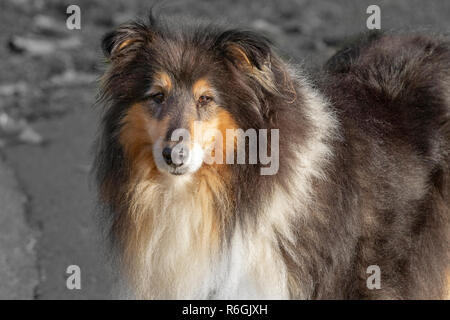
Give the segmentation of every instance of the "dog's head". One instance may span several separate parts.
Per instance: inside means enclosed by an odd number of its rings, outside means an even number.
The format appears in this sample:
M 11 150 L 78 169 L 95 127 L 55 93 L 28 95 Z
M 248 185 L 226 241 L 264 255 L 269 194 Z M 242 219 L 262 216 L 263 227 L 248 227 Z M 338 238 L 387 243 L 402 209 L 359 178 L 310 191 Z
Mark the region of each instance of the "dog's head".
M 274 70 L 278 64 L 268 40 L 253 32 L 237 30 L 224 30 L 211 25 L 191 27 L 175 27 L 170 23 L 150 19 L 150 23 L 133 23 L 121 26 L 104 37 L 102 45 L 104 53 L 109 62 L 109 66 L 102 80 L 102 96 L 109 100 L 105 126 L 115 129 L 110 134 L 116 136 L 126 158 L 133 168 L 143 171 L 156 168 L 153 172 L 183 175 L 195 172 L 205 165 L 205 156 L 225 161 L 226 149 L 235 147 L 234 141 L 226 141 L 227 129 L 265 128 L 270 115 L 270 99 L 277 96 L 278 89 L 275 85 L 277 74 Z

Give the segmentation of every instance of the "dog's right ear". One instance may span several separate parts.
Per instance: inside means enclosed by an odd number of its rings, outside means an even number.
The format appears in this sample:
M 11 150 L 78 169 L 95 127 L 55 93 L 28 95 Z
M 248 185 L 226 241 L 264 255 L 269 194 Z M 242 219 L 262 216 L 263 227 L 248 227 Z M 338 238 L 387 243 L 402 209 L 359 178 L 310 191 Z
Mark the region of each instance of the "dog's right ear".
M 152 33 L 148 26 L 142 23 L 137 22 L 130 24 L 122 25 L 115 30 L 108 33 L 103 37 L 102 42 L 102 49 L 104 54 L 107 59 L 112 60 L 120 56 L 133 51 L 144 43 L 151 41 L 152 37 Z

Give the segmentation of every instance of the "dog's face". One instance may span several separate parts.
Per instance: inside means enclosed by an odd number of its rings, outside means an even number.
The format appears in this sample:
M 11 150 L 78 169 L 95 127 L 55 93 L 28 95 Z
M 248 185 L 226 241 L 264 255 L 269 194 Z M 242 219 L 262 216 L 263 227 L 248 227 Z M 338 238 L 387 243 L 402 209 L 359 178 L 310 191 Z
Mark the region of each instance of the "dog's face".
M 220 31 L 206 28 L 197 28 L 194 33 L 185 30 L 171 31 L 164 27 L 134 24 L 123 26 L 104 37 L 103 44 L 104 51 L 111 64 L 103 79 L 103 93 L 112 103 L 112 108 L 116 108 L 117 136 L 125 155 L 135 169 L 147 172 L 155 167 L 159 173 L 166 173 L 177 176 L 195 172 L 205 165 L 205 157 L 220 156 L 223 161 L 227 149 L 234 148 L 234 141 L 226 141 L 226 130 L 257 128 L 262 126 L 261 92 L 274 90 L 272 71 L 270 65 L 270 47 L 265 39 L 252 33 L 239 31 Z
M 213 85 L 213 77 L 206 72 L 198 77 L 189 77 L 185 80 L 177 79 L 177 75 L 162 69 L 152 73 L 152 79 L 147 92 L 141 101 L 133 104 L 122 121 L 121 142 L 125 149 L 134 148 L 140 150 L 139 152 L 147 152 L 159 171 L 176 175 L 196 172 L 202 165 L 206 154 L 212 152 L 217 144 L 223 144 L 219 136 L 214 136 L 215 129 L 221 132 L 238 127 L 231 115 L 225 108 L 221 107 L 222 99 Z M 146 146 L 142 145 L 142 141 L 146 141 Z M 136 155 L 129 154 L 133 159 Z

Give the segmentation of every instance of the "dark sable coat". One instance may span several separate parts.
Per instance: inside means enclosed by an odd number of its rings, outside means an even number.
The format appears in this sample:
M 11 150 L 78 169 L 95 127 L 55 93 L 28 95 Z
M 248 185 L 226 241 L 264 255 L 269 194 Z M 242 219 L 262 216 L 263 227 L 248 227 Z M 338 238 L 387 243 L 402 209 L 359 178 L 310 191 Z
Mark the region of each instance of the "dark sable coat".
M 444 297 L 448 290 L 450 236 L 449 187 L 449 161 L 450 125 L 449 121 L 450 85 L 450 48 L 448 40 L 423 36 L 387 35 L 373 33 L 337 53 L 327 64 L 328 78 L 323 82 L 322 89 L 334 106 L 342 125 L 343 144 L 339 147 L 342 163 L 337 166 L 337 173 L 344 173 L 351 182 L 345 191 L 346 198 L 351 194 L 355 197 L 351 207 L 358 225 L 358 235 L 354 244 L 352 261 L 342 294 L 342 298 L 406 298 L 412 299 Z M 366 278 L 365 267 L 372 264 L 379 265 L 382 275 L 382 290 L 367 291 L 360 279 Z M 343 217 L 350 212 L 342 212 Z
M 320 82 L 315 86 L 277 57 L 268 41 L 255 33 L 208 26 L 176 28 L 152 18 L 149 23 L 125 25 L 104 37 L 103 48 L 111 63 L 102 81 L 102 94 L 106 104 L 96 164 L 101 201 L 107 209 L 111 238 L 135 296 L 142 298 L 345 298 L 440 298 L 445 297 L 449 267 L 449 158 L 450 49 L 447 40 L 417 36 L 372 35 L 341 51 L 329 61 Z M 275 176 L 260 176 L 260 165 L 204 165 L 181 187 L 172 185 L 171 178 L 156 169 L 150 147 L 156 142 L 147 134 L 148 125 L 161 126 L 159 136 L 166 136 L 173 128 L 190 120 L 215 121 L 231 128 L 280 129 L 280 168 Z M 202 79 L 207 79 L 215 91 L 214 104 L 206 113 L 191 113 L 191 89 Z M 162 72 L 170 83 L 170 90 L 162 117 L 145 95 Z M 367 267 L 377 264 L 381 271 L 381 290 L 369 290 L 366 285 Z

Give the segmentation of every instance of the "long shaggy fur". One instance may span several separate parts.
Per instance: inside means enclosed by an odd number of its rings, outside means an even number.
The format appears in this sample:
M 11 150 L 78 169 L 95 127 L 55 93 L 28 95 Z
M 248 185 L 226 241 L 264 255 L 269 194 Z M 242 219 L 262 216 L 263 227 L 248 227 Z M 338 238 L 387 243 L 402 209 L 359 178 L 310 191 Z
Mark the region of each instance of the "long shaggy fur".
M 436 37 L 373 34 L 337 53 L 327 64 L 320 82 L 314 85 L 303 75 L 279 58 L 266 38 L 248 31 L 223 29 L 212 25 L 178 27 L 152 17 L 149 22 L 124 25 L 104 37 L 103 48 L 110 64 L 102 80 L 101 93 L 105 106 L 96 164 L 100 198 L 109 221 L 110 237 L 123 273 L 136 298 L 187 298 L 386 299 L 445 298 L 450 267 L 449 157 L 450 49 L 448 40 Z M 279 170 L 276 175 L 260 175 L 261 164 L 205 165 L 190 176 L 167 177 L 156 169 L 146 136 L 152 123 L 163 123 L 154 114 L 139 107 L 156 73 L 162 70 L 172 75 L 177 84 L 189 85 L 207 75 L 213 82 L 220 98 L 220 107 L 230 118 L 227 123 L 242 129 L 280 129 Z M 366 268 L 377 264 L 381 270 L 381 290 L 368 290 Z

